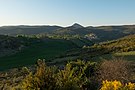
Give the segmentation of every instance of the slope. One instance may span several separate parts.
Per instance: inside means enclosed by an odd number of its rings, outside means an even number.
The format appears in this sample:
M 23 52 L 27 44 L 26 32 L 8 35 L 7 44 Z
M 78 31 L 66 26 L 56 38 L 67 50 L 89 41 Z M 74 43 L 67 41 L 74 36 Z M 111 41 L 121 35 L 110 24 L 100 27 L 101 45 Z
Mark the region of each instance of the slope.
M 130 35 L 119 39 L 106 42 L 98 43 L 100 44 L 95 44 L 92 46 L 86 46 L 81 49 L 72 50 L 66 54 L 67 55 L 62 57 L 64 58 L 57 58 L 62 61 L 60 62 L 64 62 L 68 60 L 69 58 L 73 60 L 77 59 L 90 60 L 98 61 L 103 59 L 104 58 L 109 59 L 115 57 L 122 57 L 128 60 L 133 60 L 134 57 L 135 59 L 135 53 L 134 55 L 135 47 L 135 35 Z

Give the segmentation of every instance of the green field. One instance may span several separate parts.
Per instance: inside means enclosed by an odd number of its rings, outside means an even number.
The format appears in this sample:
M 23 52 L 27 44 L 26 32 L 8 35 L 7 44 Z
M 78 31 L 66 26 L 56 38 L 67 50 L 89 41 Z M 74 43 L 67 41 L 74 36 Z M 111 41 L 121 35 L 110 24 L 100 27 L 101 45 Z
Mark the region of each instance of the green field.
M 135 51 L 130 51 L 132 52 L 127 52 L 117 53 L 113 54 L 117 57 L 121 57 L 125 59 L 126 60 L 135 60 Z
M 107 54 L 100 56 L 98 56 L 91 59 L 93 60 L 97 60 L 95 61 L 100 60 L 106 59 L 109 60 L 113 58 L 122 58 L 126 60 L 130 60 L 134 61 L 135 59 L 135 51 L 131 51 L 129 52 L 124 52 L 111 54 Z
M 35 64 L 38 59 L 45 59 L 47 63 L 48 62 L 52 62 L 55 63 L 60 61 L 65 61 L 65 59 L 63 60 L 62 59 L 54 61 L 56 57 L 58 57 L 62 55 L 63 56 L 66 52 L 71 50 L 74 49 L 81 48 L 85 45 L 91 44 L 93 43 L 85 39 L 73 39 L 69 40 L 61 39 L 44 39 L 41 41 L 36 42 L 36 40 L 31 41 L 31 44 L 27 47 L 24 49 L 20 51 L 15 54 L 2 57 L 0 57 L 0 70 L 10 69 L 11 68 L 24 66 L 29 65 Z M 70 59 L 69 57 L 68 59 Z
M 47 61 L 52 59 L 58 56 L 63 54 L 68 50 L 73 49 L 71 48 L 75 48 L 75 47 L 70 41 L 64 40 L 58 40 L 48 39 L 50 40 L 46 40 L 43 42 L 35 43 L 30 46 L 27 48 L 13 55 L 2 57 L 0 59 L 0 70 L 8 69 L 10 68 L 23 66 L 30 65 L 34 64 L 37 60 L 38 59 L 45 59 Z
M 83 47 L 85 45 L 91 46 L 93 44 L 90 40 L 83 38 L 79 39 L 75 38 L 77 39 L 71 39 L 70 41 L 74 43 L 77 47 Z

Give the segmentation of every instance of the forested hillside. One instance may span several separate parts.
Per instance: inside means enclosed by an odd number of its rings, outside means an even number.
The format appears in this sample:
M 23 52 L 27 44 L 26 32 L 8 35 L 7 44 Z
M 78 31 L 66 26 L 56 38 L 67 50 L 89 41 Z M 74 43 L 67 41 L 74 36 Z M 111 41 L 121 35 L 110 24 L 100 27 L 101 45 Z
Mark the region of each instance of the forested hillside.
M 119 39 L 105 42 L 100 42 L 102 43 L 95 44 L 92 46 L 85 46 L 81 49 L 75 50 L 73 50 L 67 53 L 65 57 L 67 58 L 70 57 L 75 57 L 80 59 L 89 60 L 91 57 L 91 59 L 97 57 L 102 57 L 102 55 L 108 55 L 117 53 L 128 52 L 126 53 L 133 51 L 135 51 L 135 35 L 130 35 Z
M 0 35 L 0 58 L 2 56 L 9 55 L 13 53 L 17 52 L 25 48 L 30 44 L 34 42 L 37 42 L 37 40 L 35 39 L 23 37 L 13 37 L 9 36 L 5 35 L 7 36 L 3 35 Z
M 18 26 L 4 26 L 0 27 L 0 34 L 7 35 L 11 35 L 12 36 L 21 34 L 26 35 L 31 35 L 45 33 L 49 33 L 54 31 L 55 30 L 62 28 L 63 27 L 57 26 L 29 26 L 22 25 Z
M 66 27 L 54 26 L 24 26 L 26 25 L 18 26 L 4 26 L 0 27 L 0 34 L 5 35 L 10 35 L 14 36 L 19 35 L 32 35 L 43 34 L 47 35 L 45 34 L 56 35 L 78 35 L 82 37 L 86 37 L 90 39 L 91 40 L 98 42 L 100 42 L 104 41 L 117 39 L 127 35 L 134 34 L 135 34 L 135 25 L 131 25 L 115 26 L 104 26 L 94 27 L 90 26 L 88 27 L 84 27 L 81 25 L 76 23 L 71 26 Z M 91 35 L 95 35 L 96 37 L 97 38 L 93 38 L 93 36 Z
M 44 29 L 41 30 L 41 32 L 34 29 L 36 31 L 29 32 L 28 27 L 31 28 L 31 26 L 29 26 L 24 30 L 25 26 L 21 26 L 21 33 L 11 33 L 8 35 L 0 35 L 0 90 L 8 90 L 12 89 L 17 90 L 23 89 L 21 90 L 42 90 L 46 89 L 53 90 L 53 89 L 58 90 L 100 90 L 109 90 L 111 87 L 111 90 L 134 90 L 135 86 L 134 82 L 135 80 L 134 76 L 135 68 L 134 70 L 135 65 L 134 61 L 135 55 L 135 41 L 134 26 L 118 26 L 88 27 L 84 27 L 77 24 L 69 27 L 53 27 L 53 31 L 48 31 L 48 30 L 43 33 Z M 26 30 L 27 34 L 22 32 L 24 31 Z M 112 59 L 113 56 L 119 56 Z
M 93 45 L 93 42 L 92 42 L 85 38 L 77 37 L 73 37 L 69 36 L 64 37 L 46 36 L 45 37 L 41 35 L 42 36 L 36 35 L 37 36 L 20 35 L 15 37 L 11 36 L 7 36 L 1 35 L 0 40 L 1 44 L 0 49 L 1 47 L 0 54 L 0 70 L 4 70 L 13 68 L 14 67 L 19 67 L 29 65 L 33 65 L 37 60 L 38 59 L 46 59 L 46 62 L 51 62 L 57 57 L 59 57 L 66 54 L 66 52 L 71 51 L 69 50 L 81 48 L 85 45 Z

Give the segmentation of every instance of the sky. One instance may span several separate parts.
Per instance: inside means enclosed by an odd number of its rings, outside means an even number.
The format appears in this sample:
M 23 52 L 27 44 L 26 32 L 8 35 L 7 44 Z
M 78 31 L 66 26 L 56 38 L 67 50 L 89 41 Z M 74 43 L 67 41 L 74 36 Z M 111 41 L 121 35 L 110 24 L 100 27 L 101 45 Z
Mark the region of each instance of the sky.
M 0 0 L 0 26 L 7 25 L 55 25 L 66 26 L 70 25 L 74 23 L 79 23 L 85 26 L 91 26 L 110 25 L 116 25 L 131 24 L 135 24 L 135 0 Z

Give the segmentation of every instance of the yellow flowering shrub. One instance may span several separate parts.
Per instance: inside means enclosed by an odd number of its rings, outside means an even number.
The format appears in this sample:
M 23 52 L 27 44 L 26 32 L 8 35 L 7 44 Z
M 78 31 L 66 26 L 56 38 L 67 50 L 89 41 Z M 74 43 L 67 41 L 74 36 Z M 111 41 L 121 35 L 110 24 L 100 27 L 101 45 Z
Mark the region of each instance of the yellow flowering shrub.
M 123 84 L 119 81 L 114 80 L 116 81 L 106 81 L 108 80 L 102 82 L 102 86 L 100 90 L 135 90 L 135 83 L 134 83 L 128 82 L 130 83 Z
M 108 80 L 102 82 L 102 86 L 100 90 L 119 90 L 120 87 L 121 89 L 122 85 L 120 81 L 106 81 Z
M 126 89 L 124 90 L 135 90 L 135 83 L 128 82 L 130 83 L 126 84 L 124 88 Z

